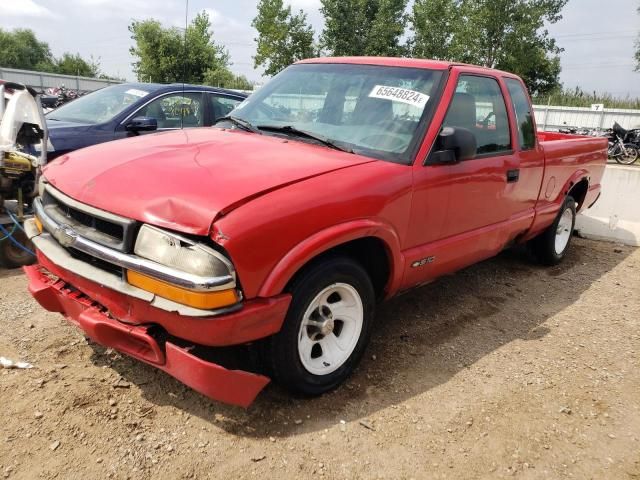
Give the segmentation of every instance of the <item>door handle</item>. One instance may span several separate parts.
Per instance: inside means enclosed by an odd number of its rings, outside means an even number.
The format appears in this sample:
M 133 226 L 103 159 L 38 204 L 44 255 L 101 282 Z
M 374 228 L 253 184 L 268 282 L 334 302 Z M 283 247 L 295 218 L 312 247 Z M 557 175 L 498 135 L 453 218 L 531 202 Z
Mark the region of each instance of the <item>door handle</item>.
M 507 182 L 509 183 L 513 183 L 518 181 L 519 179 L 519 169 L 511 169 L 513 170 L 509 170 L 506 172 Z

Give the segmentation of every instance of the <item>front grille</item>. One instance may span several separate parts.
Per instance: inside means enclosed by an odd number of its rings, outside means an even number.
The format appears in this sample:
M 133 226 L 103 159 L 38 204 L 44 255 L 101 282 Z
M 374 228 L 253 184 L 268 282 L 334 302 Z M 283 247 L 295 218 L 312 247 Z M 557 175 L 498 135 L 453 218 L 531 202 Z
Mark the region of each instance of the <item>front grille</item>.
M 81 236 L 107 247 L 128 253 L 132 251 L 135 234 L 139 224 L 133 220 L 127 219 L 80 203 L 70 198 L 48 185 L 42 197 L 42 202 L 46 213 L 58 224 L 67 225 L 72 228 Z
M 71 226 L 77 227 L 81 225 L 93 229 L 110 237 L 115 241 L 122 241 L 124 237 L 124 230 L 122 226 L 102 220 L 64 204 L 58 202 L 56 208 L 64 215 L 68 218 L 75 221 L 75 225 Z
M 124 278 L 123 269 L 118 266 L 90 255 L 74 248 L 71 247 L 66 249 L 71 256 L 86 263 L 109 273 L 117 276 L 120 278 Z

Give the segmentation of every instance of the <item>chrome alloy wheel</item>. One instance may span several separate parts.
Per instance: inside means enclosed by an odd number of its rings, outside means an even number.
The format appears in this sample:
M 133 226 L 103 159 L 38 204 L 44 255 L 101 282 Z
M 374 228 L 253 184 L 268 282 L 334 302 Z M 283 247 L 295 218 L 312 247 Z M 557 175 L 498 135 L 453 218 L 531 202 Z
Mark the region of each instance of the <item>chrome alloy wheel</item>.
M 335 283 L 322 290 L 312 301 L 305 312 L 298 335 L 298 353 L 302 364 L 307 371 L 315 375 L 327 375 L 337 370 L 347 361 L 353 352 L 359 340 L 363 325 L 364 311 L 362 301 L 356 289 L 345 283 Z
M 568 243 L 572 232 L 573 222 L 573 213 L 571 209 L 567 208 L 563 213 L 557 225 L 555 240 L 555 251 L 557 255 L 562 254 L 566 247 Z

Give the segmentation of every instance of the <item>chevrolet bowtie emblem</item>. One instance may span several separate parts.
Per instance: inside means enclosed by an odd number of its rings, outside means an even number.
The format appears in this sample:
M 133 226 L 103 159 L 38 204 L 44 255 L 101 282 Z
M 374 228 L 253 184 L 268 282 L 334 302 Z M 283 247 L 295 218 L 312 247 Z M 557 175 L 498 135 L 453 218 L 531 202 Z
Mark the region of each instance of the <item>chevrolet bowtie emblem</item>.
M 65 247 L 69 247 L 74 244 L 76 239 L 78 235 L 77 232 L 67 225 L 61 225 L 56 229 L 56 233 L 55 237 L 61 245 Z

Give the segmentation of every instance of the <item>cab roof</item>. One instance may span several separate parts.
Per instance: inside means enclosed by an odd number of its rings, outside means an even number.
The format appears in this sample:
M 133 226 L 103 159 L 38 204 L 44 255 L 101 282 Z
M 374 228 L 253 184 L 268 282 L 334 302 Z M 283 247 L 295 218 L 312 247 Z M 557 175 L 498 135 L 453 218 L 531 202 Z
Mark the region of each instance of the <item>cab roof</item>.
M 385 57 L 361 56 L 353 56 L 349 57 L 323 57 L 306 59 L 295 63 L 300 64 L 317 63 L 330 64 L 352 64 L 373 65 L 395 67 L 418 68 L 437 70 L 447 70 L 452 67 L 459 66 L 481 71 L 488 71 L 506 76 L 517 77 L 513 74 L 495 69 L 458 62 L 444 61 L 415 58 Z

